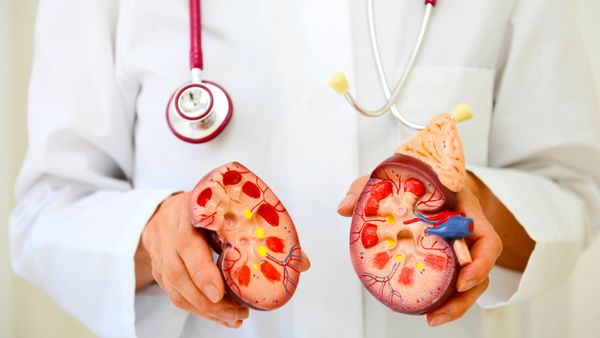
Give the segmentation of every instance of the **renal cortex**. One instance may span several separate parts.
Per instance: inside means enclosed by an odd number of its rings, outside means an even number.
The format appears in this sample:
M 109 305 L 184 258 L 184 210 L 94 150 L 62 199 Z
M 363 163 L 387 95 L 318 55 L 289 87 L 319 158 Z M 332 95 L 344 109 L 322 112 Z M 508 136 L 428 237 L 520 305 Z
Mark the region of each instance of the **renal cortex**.
M 192 193 L 190 202 L 191 222 L 193 226 L 203 229 L 212 247 L 219 255 L 217 262 L 225 282 L 229 297 L 244 305 L 260 310 L 272 310 L 282 306 L 290 300 L 297 288 L 301 272 L 306 271 L 310 265 L 308 258 L 302 251 L 294 223 L 281 201 L 260 178 L 240 163 L 232 162 L 215 169 L 202 178 L 198 183 Z
M 469 237 L 473 229 L 473 221 L 462 213 L 454 211 L 454 205 L 466 175 L 463 151 L 455 123 L 449 114 L 436 115 L 429 124 L 411 140 L 396 149 L 395 154 L 376 167 L 360 196 L 353 214 L 350 236 L 350 250 L 353 266 L 360 280 L 373 296 L 394 311 L 410 314 L 422 314 L 430 311 L 441 305 L 453 291 L 460 266 L 468 264 L 471 258 L 463 237 Z

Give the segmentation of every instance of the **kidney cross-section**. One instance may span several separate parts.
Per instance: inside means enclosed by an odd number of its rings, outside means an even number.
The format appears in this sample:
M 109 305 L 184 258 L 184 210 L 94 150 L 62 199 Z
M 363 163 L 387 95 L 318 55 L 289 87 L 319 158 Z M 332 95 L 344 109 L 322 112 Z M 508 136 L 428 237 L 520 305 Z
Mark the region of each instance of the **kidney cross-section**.
M 443 238 L 425 232 L 430 225 L 423 220 L 441 213 L 448 209 L 454 202 L 455 194 L 440 183 L 432 169 L 420 161 L 408 156 L 396 154 L 378 166 L 372 174 L 359 199 L 353 215 L 350 236 L 350 250 L 353 266 L 360 280 L 372 295 L 394 311 L 410 314 L 420 314 L 428 312 L 443 302 L 452 291 L 459 267 L 450 242 Z
M 193 191 L 190 202 L 191 219 L 193 226 L 205 229 L 210 244 L 219 255 L 218 262 L 230 297 L 243 304 L 259 310 L 272 310 L 287 303 L 296 290 L 301 272 L 307 270 L 310 264 L 307 258 L 302 251 L 295 226 L 289 214 L 282 203 L 265 182 L 240 163 L 232 162 L 213 170 L 200 180 Z

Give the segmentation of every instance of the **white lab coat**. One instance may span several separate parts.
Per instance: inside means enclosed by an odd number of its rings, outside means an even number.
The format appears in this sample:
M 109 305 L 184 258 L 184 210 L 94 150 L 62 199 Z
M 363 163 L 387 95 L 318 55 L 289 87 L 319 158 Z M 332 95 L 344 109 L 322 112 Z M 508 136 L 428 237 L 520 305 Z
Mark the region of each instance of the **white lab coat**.
M 12 216 L 10 231 L 13 270 L 47 292 L 62 307 L 101 337 L 381 337 L 422 335 L 476 337 L 481 333 L 480 308 L 473 308 L 463 320 L 429 332 L 423 318 L 394 314 L 365 294 L 352 269 L 348 253 L 349 220 L 337 216 L 335 207 L 354 178 L 367 173 L 413 133 L 396 123 L 390 115 L 375 120 L 357 116 L 344 100 L 325 87 L 329 73 L 344 69 L 359 98 L 368 105 L 378 105 L 382 99 L 368 45 L 364 4 L 361 0 L 251 1 L 203 1 L 205 78 L 222 84 L 234 101 L 234 116 L 228 128 L 211 143 L 200 145 L 185 144 L 172 135 L 165 122 L 165 105 L 172 92 L 190 77 L 187 68 L 188 30 L 187 1 L 41 0 L 36 31 L 36 50 L 29 105 L 29 150 L 16 187 L 18 204 Z M 569 0 L 485 1 L 439 0 L 419 61 L 398 104 L 401 112 L 423 123 L 434 114 L 447 110 L 460 101 L 471 102 L 477 115 L 459 127 L 470 167 L 511 210 L 537 244 L 523 275 L 495 268 L 489 289 L 478 303 L 487 308 L 530 297 L 562 283 L 593 230 L 599 226 L 600 141 L 589 68 L 576 29 L 573 6 Z M 209 170 L 231 160 L 239 160 L 261 176 L 277 192 L 295 220 L 303 246 L 314 266 L 302 276 L 295 298 L 283 308 L 272 312 L 253 312 L 241 330 L 230 330 L 175 309 L 157 286 L 135 294 L 133 256 L 144 225 L 160 201 L 176 190 L 188 190 Z M 391 80 L 396 81 L 410 52 L 423 10 L 422 1 L 375 1 L 385 68 Z

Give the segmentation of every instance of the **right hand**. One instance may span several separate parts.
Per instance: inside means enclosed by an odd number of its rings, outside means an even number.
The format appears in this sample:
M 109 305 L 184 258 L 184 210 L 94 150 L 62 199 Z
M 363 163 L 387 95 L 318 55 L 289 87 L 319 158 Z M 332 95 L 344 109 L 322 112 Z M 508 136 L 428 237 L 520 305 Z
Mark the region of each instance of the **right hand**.
M 142 232 L 140 249 L 148 252 L 151 272 L 154 279 L 167 294 L 173 303 L 178 307 L 197 316 L 209 319 L 231 328 L 239 328 L 249 315 L 249 309 L 234 302 L 224 296 L 224 284 L 220 271 L 213 260 L 211 249 L 200 231 L 192 226 L 189 220 L 189 204 L 190 192 L 174 194 L 163 201 Z M 136 265 L 142 260 L 136 259 Z M 136 266 L 136 270 L 141 267 Z

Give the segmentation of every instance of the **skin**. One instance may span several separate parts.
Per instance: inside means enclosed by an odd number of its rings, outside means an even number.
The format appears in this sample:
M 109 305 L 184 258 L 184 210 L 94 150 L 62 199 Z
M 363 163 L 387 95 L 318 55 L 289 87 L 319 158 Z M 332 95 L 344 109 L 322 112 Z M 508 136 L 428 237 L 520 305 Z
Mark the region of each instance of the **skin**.
M 170 196 L 161 203 L 144 229 L 135 256 L 136 290 L 141 289 L 155 282 L 165 291 L 176 306 L 197 316 L 209 319 L 231 328 L 239 328 L 249 315 L 248 308 L 236 304 L 224 297 L 224 285 L 220 272 L 215 264 L 208 244 L 200 232 L 196 231 L 189 222 L 189 191 Z M 478 178 L 469 172 L 464 186 L 458 194 L 457 209 L 472 217 L 476 225 L 472 237 L 468 239 L 473 262 L 462 268 L 457 281 L 457 292 L 441 307 L 426 315 L 429 325 L 436 326 L 458 319 L 469 309 L 486 289 L 489 283 L 488 275 L 492 267 L 496 264 L 523 272 L 535 244 L 511 213 Z M 338 211 L 342 216 L 351 217 L 358 198 L 368 180 L 366 176 L 358 179 L 352 184 L 346 196 L 340 204 Z
M 224 296 L 224 284 L 219 270 L 214 261 L 209 245 L 201 233 L 189 223 L 189 191 L 170 196 L 161 203 L 154 214 L 144 228 L 135 256 L 136 290 L 141 289 L 155 282 L 164 290 L 174 304 L 178 307 L 197 316 L 211 320 L 231 328 L 239 328 L 250 314 L 247 307 L 238 305 Z
M 535 246 L 535 241 L 529 237 L 522 225 L 516 219 L 512 214 L 484 183 L 479 180 L 475 175 L 469 173 L 466 183 L 479 201 L 484 214 L 488 220 L 490 220 L 501 239 L 505 247 L 496 264 L 519 272 L 524 271 L 530 256 Z
M 463 316 L 487 288 L 489 284 L 488 275 L 495 264 L 522 272 L 536 243 L 527 234 L 522 226 L 504 205 L 474 174 L 468 173 L 465 184 L 458 194 L 456 210 L 463 212 L 474 220 L 475 227 L 472 236 L 467 239 L 473 261 L 460 270 L 457 282 L 457 292 L 448 299 L 442 306 L 427 314 L 426 318 L 430 326 L 437 326 L 457 319 Z M 351 217 L 360 194 L 369 179 L 367 175 L 354 181 L 350 187 L 348 192 L 338 207 L 338 214 L 347 217 Z

